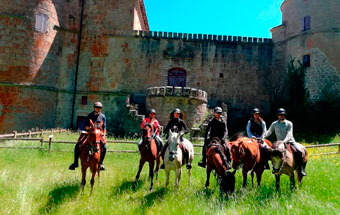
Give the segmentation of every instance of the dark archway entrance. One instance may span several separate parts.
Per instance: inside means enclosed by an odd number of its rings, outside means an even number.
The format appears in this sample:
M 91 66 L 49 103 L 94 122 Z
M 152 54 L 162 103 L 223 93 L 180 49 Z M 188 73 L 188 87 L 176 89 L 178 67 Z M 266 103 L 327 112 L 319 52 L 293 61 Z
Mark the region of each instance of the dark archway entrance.
M 186 71 L 180 68 L 174 68 L 170 70 L 169 69 L 168 76 L 168 86 L 174 86 L 181 87 L 185 87 L 186 83 Z

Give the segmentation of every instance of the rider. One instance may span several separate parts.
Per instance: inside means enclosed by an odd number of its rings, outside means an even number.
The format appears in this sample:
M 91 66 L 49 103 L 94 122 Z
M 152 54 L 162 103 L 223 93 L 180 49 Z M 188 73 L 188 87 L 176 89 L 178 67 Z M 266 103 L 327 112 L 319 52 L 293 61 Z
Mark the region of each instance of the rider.
M 186 125 L 184 121 L 180 118 L 181 110 L 177 108 L 173 111 L 173 117 L 168 123 L 164 131 L 164 133 L 168 139 L 169 131 L 170 130 L 178 132 L 183 131 L 185 134 L 188 133 L 188 130 Z M 168 141 L 167 141 L 165 145 L 162 148 L 161 154 L 163 161 L 163 162 L 160 168 L 163 169 L 165 168 L 164 161 L 164 156 L 167 148 L 169 144 Z M 187 169 L 191 169 L 192 167 L 190 163 L 189 162 L 189 157 L 188 153 L 184 153 L 186 154 L 186 160 L 187 162 L 186 167 Z
M 162 149 L 163 143 L 162 145 L 162 140 L 159 136 L 159 132 L 161 129 L 161 127 L 158 121 L 155 117 L 156 113 L 155 109 L 150 109 L 149 113 L 149 117 L 144 119 L 141 124 L 140 126 L 143 130 L 143 128 L 147 122 L 148 123 L 154 128 L 153 134 L 153 138 L 154 137 L 157 144 L 157 150 Z M 138 143 L 138 145 L 139 151 L 143 140 L 142 138 Z
M 291 121 L 286 120 L 286 111 L 282 108 L 281 108 L 277 110 L 278 118 L 278 120 L 272 123 L 266 134 L 266 137 L 270 136 L 274 130 L 277 140 L 277 141 L 281 141 L 284 143 L 292 145 L 296 150 L 297 151 L 293 150 L 296 156 L 296 163 L 298 167 L 298 171 L 299 171 L 301 175 L 306 176 L 303 163 L 303 152 L 301 151 L 302 145 L 296 142 L 293 136 L 293 125 Z
M 106 119 L 105 115 L 101 112 L 101 110 L 103 106 L 101 102 L 95 102 L 94 105 L 94 111 L 89 114 L 88 115 L 85 121 L 86 121 L 86 125 L 85 130 L 88 131 L 90 130 L 90 118 L 95 124 L 99 125 L 103 120 L 102 131 L 103 131 L 102 136 L 100 143 L 101 149 L 100 162 L 99 166 L 101 170 L 105 170 L 105 168 L 103 164 L 103 161 L 105 157 L 107 148 L 106 143 L 105 137 L 106 135 Z M 74 151 L 74 161 L 69 167 L 70 170 L 74 170 L 79 166 L 78 164 L 78 160 L 80 155 L 80 151 L 81 141 L 79 141 L 82 138 L 80 137 L 76 145 Z
M 266 124 L 264 120 L 260 117 L 260 111 L 258 108 L 254 108 L 253 111 L 253 118 L 252 118 L 249 120 L 246 128 L 248 137 L 251 138 L 259 139 L 261 143 L 261 147 L 265 150 L 267 151 L 268 150 L 268 146 L 264 141 L 266 133 Z M 269 166 L 267 158 L 266 161 L 264 164 L 264 168 L 266 169 L 270 169 Z
M 197 164 L 201 167 L 205 168 L 206 166 L 206 153 L 207 147 L 210 142 L 214 137 L 218 137 L 221 141 L 224 147 L 225 147 L 225 140 L 228 134 L 227 124 L 223 117 L 221 117 L 222 112 L 222 108 L 217 106 L 214 110 L 214 116 L 215 116 L 209 123 L 205 132 L 204 145 L 202 149 L 202 160 Z M 230 162 L 230 156 L 231 155 L 227 154 L 227 162 Z M 225 150 L 226 152 L 229 150 Z

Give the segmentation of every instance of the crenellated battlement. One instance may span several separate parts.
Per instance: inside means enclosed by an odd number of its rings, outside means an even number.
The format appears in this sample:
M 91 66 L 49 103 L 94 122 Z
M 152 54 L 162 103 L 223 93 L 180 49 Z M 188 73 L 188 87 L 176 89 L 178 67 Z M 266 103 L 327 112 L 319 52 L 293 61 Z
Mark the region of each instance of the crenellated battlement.
M 187 87 L 182 87 L 164 86 L 161 86 L 157 87 L 151 87 L 147 89 L 147 96 L 153 97 L 158 96 L 164 96 L 183 97 L 188 97 L 188 98 L 201 100 L 205 102 L 207 102 L 207 92 L 198 89 Z
M 172 32 L 150 31 L 134 31 L 134 36 L 137 37 L 145 38 L 162 39 L 162 38 L 167 39 L 171 39 L 189 41 L 208 41 L 221 42 L 228 43 L 233 42 L 242 43 L 263 44 L 271 44 L 273 39 L 267 38 L 248 37 L 236 36 L 222 35 L 200 34 L 182 33 Z

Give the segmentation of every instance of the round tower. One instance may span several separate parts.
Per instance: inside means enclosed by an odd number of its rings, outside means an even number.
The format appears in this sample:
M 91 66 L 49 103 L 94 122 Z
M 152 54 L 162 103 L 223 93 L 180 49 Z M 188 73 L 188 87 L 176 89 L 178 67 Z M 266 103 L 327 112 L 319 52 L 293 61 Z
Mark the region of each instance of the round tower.
M 316 100 L 321 99 L 323 95 L 331 93 L 340 93 L 340 61 L 338 60 L 340 51 L 340 5 L 338 0 L 326 0 L 322 1 L 316 0 L 286 0 L 281 4 L 282 18 L 282 24 L 271 29 L 273 39 L 276 49 L 280 51 L 284 60 L 285 66 L 291 58 L 301 61 L 306 68 L 306 86 L 309 92 L 310 100 Z

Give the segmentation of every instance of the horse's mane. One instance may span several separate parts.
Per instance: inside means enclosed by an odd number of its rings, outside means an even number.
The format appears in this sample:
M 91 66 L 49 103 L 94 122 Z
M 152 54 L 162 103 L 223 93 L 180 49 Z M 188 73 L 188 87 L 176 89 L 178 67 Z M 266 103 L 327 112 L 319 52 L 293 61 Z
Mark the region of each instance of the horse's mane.
M 150 123 L 145 123 L 144 127 L 150 127 L 148 128 L 152 129 L 152 127 Z
M 235 141 L 240 138 L 242 137 L 246 137 L 244 132 L 238 132 L 234 134 L 234 136 L 233 134 L 229 140 L 230 141 Z

